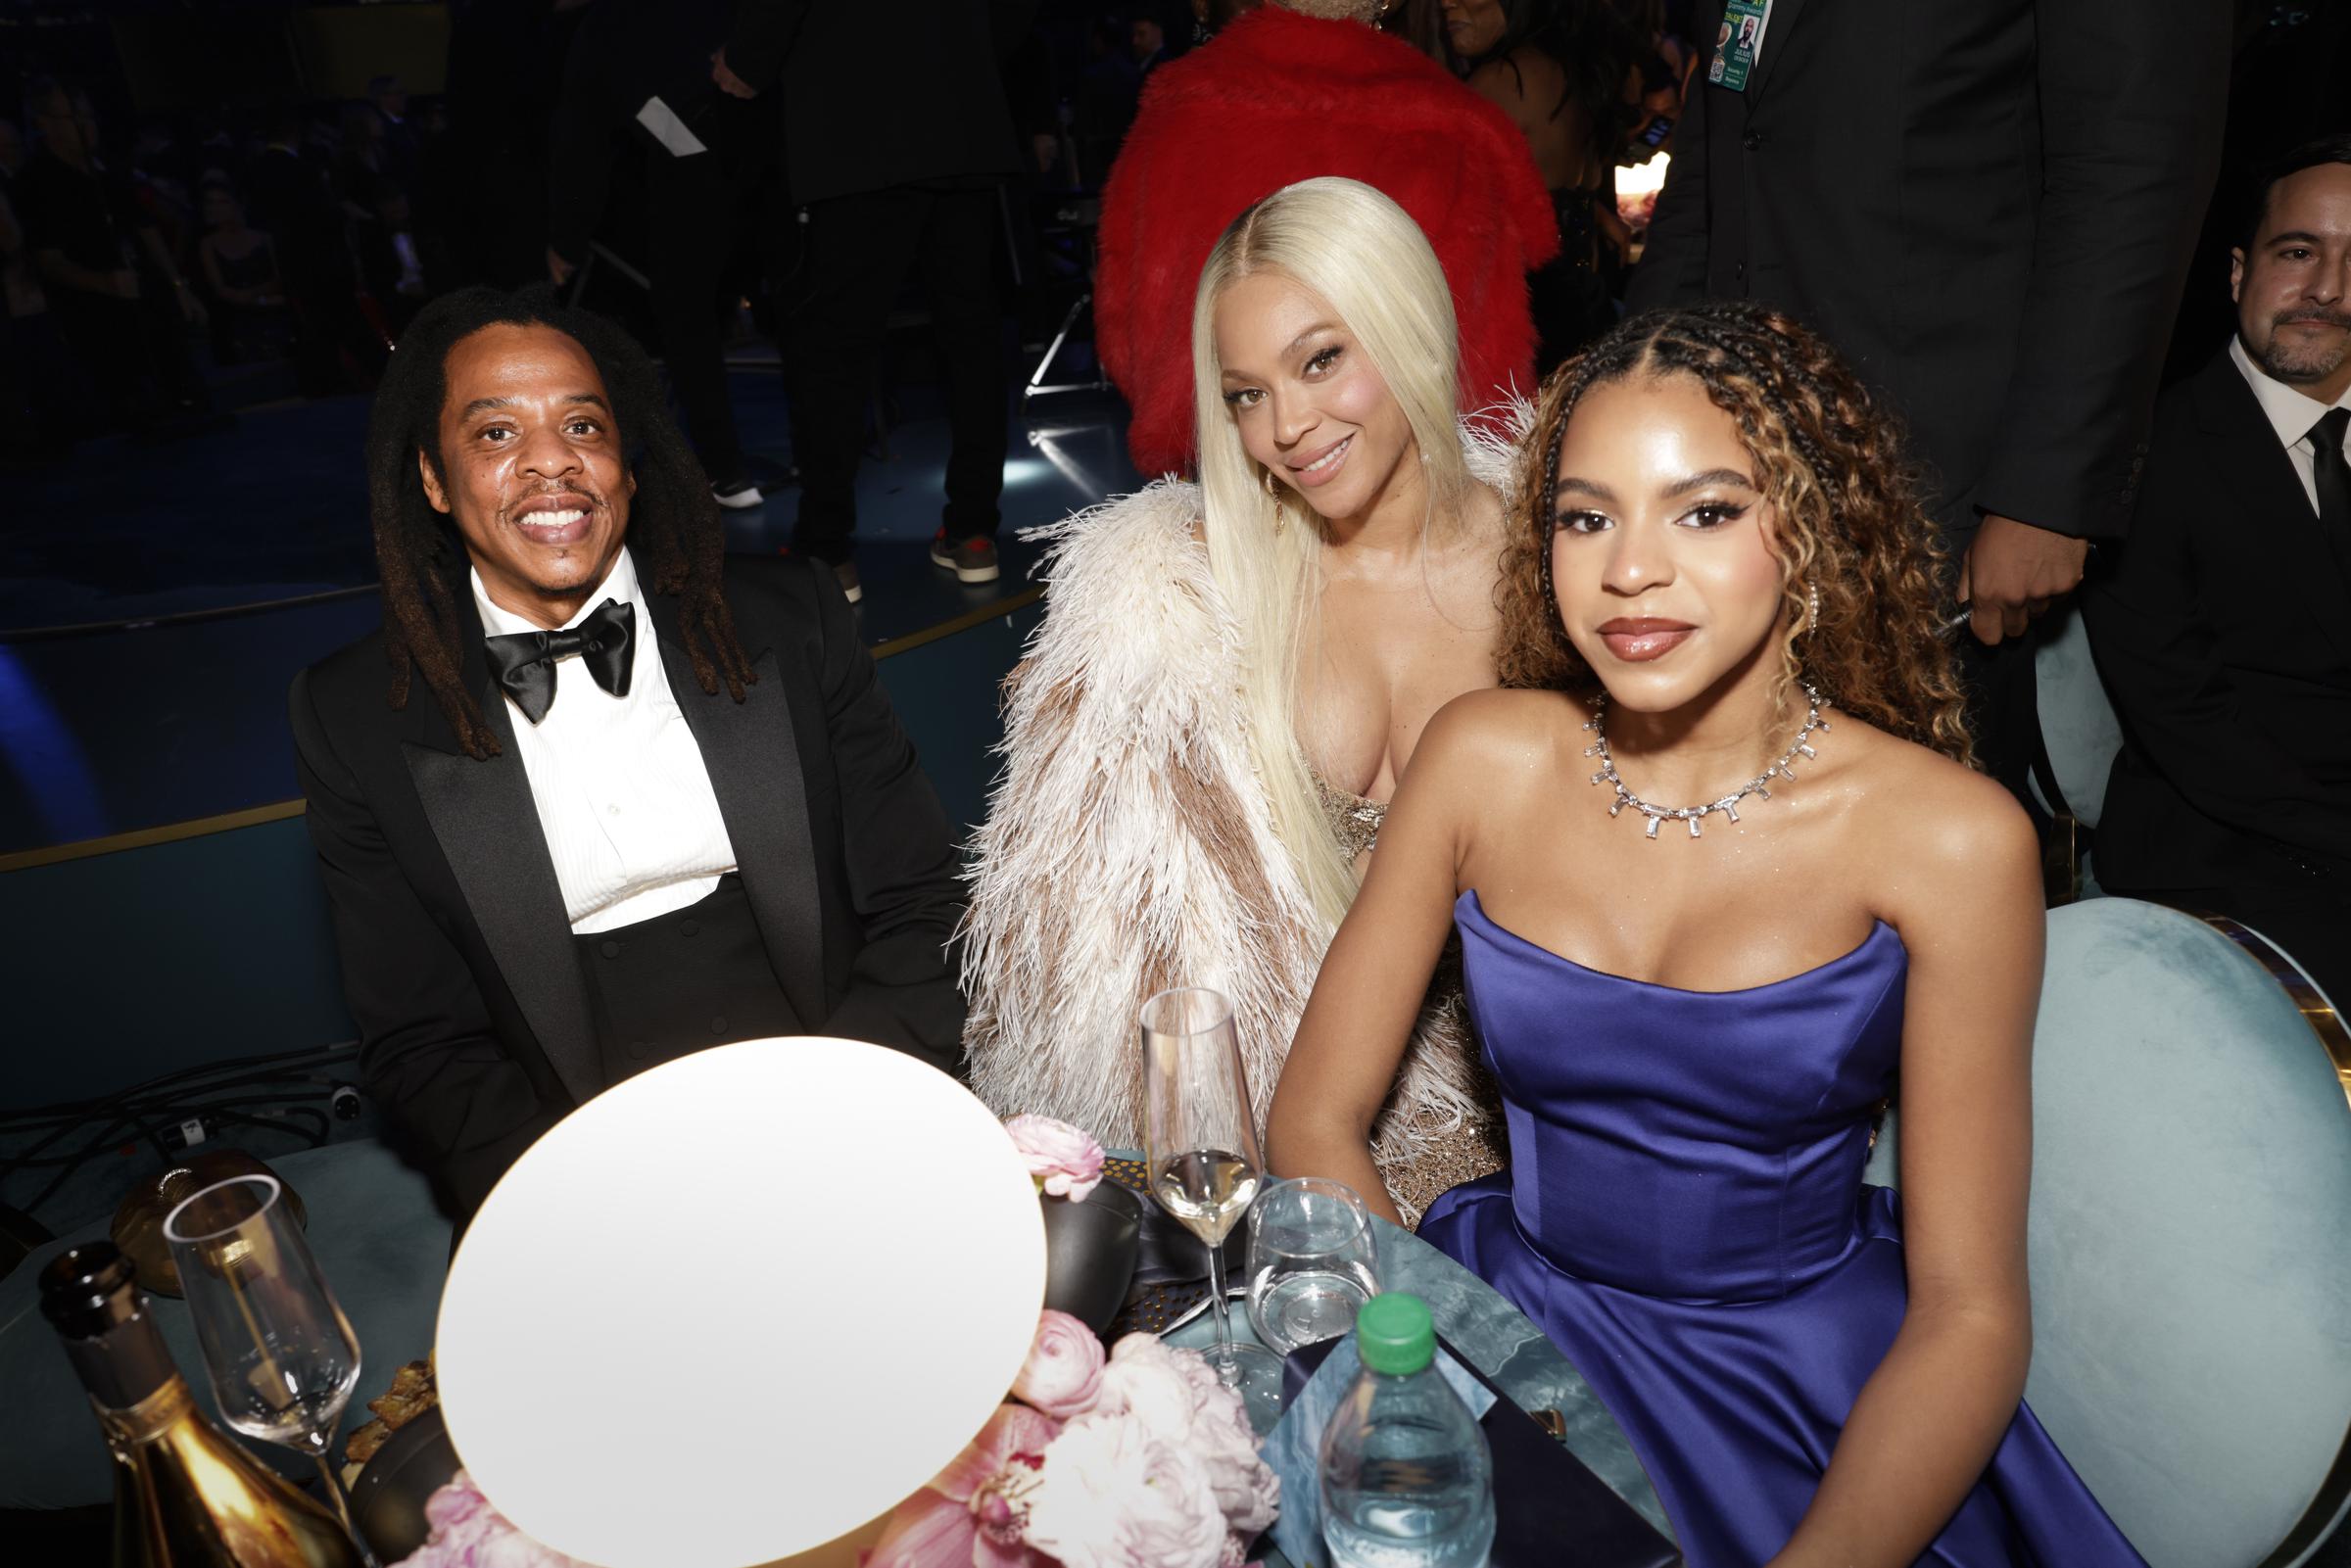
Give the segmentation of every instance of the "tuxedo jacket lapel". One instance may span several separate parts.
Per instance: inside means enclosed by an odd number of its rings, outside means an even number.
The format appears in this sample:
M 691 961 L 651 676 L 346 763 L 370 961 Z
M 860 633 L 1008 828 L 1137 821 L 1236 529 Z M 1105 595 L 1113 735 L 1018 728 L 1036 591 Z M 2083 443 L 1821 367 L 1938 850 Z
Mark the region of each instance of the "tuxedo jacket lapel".
M 402 748 L 424 812 L 502 976 L 554 1070 L 576 1102 L 585 1103 L 604 1086 L 592 1016 L 562 894 L 514 736 L 509 703 L 486 672 L 482 630 L 468 594 L 459 593 L 464 681 L 502 743 L 500 754 L 480 760 L 438 746 L 406 739 Z
M 2199 424 L 2214 438 L 2218 469 L 2231 488 L 2241 484 L 2245 511 L 2274 525 L 2285 572 L 2322 633 L 2346 660 L 2351 660 L 2351 625 L 2342 614 L 2342 579 L 2319 518 L 2286 451 L 2231 357 L 2224 352 L 2201 372 L 2195 390 Z
M 701 690 L 681 633 L 675 597 L 648 594 L 648 602 L 661 645 L 664 674 L 696 738 L 735 853 L 743 882 L 777 978 L 805 1027 L 816 1028 L 829 1014 L 824 991 L 822 908 L 807 795 L 789 693 L 773 647 L 764 647 L 751 659 L 756 681 L 738 704 L 722 683 L 716 693 Z

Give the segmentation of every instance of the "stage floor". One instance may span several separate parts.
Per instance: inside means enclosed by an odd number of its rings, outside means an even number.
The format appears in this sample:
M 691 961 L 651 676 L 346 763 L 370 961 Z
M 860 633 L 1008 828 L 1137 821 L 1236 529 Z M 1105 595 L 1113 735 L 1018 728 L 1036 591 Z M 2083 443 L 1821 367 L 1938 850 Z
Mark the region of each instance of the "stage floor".
M 361 462 L 366 402 L 356 397 L 245 410 L 229 429 L 158 446 L 93 440 L 57 469 L 0 477 L 0 512 L 10 520 L 0 550 L 0 859 L 282 804 L 297 794 L 283 709 L 286 686 L 300 668 L 378 624 Z M 969 588 L 929 564 L 926 546 L 937 526 L 948 433 L 925 386 L 901 388 L 902 410 L 862 468 L 858 488 L 862 628 L 883 654 L 1012 609 L 1032 595 L 1035 550 L 1014 535 L 1136 485 L 1124 446 L 1125 409 L 1111 395 L 1070 394 L 1014 409 L 1005 461 L 1002 579 Z M 725 513 L 731 551 L 768 554 L 788 541 L 796 503 L 784 398 L 774 367 L 750 365 L 730 372 L 739 424 L 768 497 L 762 507 Z

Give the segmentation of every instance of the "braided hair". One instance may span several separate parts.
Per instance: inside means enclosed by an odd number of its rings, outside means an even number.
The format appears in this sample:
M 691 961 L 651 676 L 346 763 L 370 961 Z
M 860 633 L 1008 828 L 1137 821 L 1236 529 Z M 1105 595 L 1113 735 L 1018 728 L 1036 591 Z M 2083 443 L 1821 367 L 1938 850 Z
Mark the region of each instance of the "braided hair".
M 755 678 L 736 633 L 722 591 L 724 533 L 704 471 L 670 416 L 659 377 L 644 352 L 621 330 L 595 314 L 563 306 L 546 284 L 511 293 L 478 286 L 445 296 L 423 309 L 404 334 L 373 403 L 366 445 L 370 514 L 385 614 L 385 649 L 391 669 L 390 706 L 405 710 L 413 679 L 420 674 L 467 754 L 479 760 L 500 752 L 498 737 L 461 679 L 460 612 L 456 595 L 467 557 L 457 530 L 426 498 L 417 460 L 419 452 L 446 479 L 438 430 L 446 397 L 446 360 L 461 339 L 492 325 L 545 325 L 571 337 L 588 354 L 603 381 L 636 488 L 626 538 L 651 592 L 680 597 L 684 641 L 698 686 L 714 694 L 722 681 L 739 703 Z
M 1972 766 L 1961 686 L 1940 627 L 1945 613 L 1944 549 L 1921 503 L 1921 486 L 1904 456 L 1896 424 L 1828 346 L 1790 316 L 1751 303 L 1726 302 L 1645 313 L 1628 319 L 1554 372 L 1544 388 L 1521 468 L 1499 594 L 1503 619 L 1497 670 L 1504 686 L 1562 689 L 1597 698 L 1601 682 L 1566 637 L 1551 577 L 1559 456 L 1565 428 L 1577 404 L 1594 387 L 1639 375 L 1690 374 L 1736 423 L 1776 517 L 1773 542 L 1782 570 L 1781 666 L 1772 690 L 1784 718 L 1799 683 L 1810 682 L 1844 709 L 1880 728 Z M 1818 593 L 1818 627 L 1809 628 L 1809 597 Z

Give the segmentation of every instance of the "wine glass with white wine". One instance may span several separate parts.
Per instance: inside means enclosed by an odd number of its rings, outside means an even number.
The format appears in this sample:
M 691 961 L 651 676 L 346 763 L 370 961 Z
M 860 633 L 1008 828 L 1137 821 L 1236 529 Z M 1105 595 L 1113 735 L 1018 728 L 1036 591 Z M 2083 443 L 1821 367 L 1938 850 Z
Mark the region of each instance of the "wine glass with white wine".
M 1282 1363 L 1263 1347 L 1235 1343 L 1231 1336 L 1223 1245 L 1247 1212 L 1263 1178 L 1264 1165 L 1229 1003 L 1217 991 L 1188 986 L 1161 992 L 1147 1000 L 1139 1016 L 1145 1077 L 1145 1147 L 1152 1197 L 1206 1245 L 1216 1342 L 1207 1357 L 1223 1384 L 1241 1396 L 1255 1429 L 1262 1434 L 1278 1418 Z

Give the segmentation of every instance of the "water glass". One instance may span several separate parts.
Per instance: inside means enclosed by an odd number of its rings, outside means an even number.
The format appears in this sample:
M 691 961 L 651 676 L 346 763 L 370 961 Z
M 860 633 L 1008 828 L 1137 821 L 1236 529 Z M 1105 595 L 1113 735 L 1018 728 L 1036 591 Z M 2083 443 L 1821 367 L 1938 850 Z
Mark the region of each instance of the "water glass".
M 1357 1192 L 1341 1182 L 1313 1177 L 1276 1180 L 1263 1187 L 1252 1208 L 1248 1264 L 1248 1310 L 1259 1340 L 1284 1356 L 1308 1345 L 1342 1336 L 1355 1326 L 1358 1309 L 1378 1291 L 1376 1243 L 1367 1210 Z

